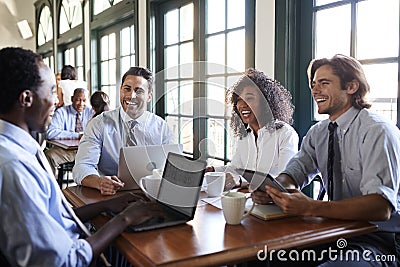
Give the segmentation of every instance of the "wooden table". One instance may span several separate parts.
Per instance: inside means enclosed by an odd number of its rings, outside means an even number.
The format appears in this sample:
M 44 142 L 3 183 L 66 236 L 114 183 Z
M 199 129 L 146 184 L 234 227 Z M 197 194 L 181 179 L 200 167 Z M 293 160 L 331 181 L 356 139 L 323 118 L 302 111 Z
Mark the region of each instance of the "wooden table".
M 315 218 L 290 217 L 271 221 L 264 221 L 251 216 L 244 219 L 241 225 L 233 226 L 225 224 L 222 211 L 208 204 L 201 202 L 196 211 L 195 218 L 187 224 L 139 233 L 124 233 L 116 239 L 115 244 L 124 256 L 135 266 L 217 266 L 242 262 L 257 259 L 257 252 L 264 249 L 267 244 L 268 251 L 272 250 L 302 248 L 335 241 L 340 237 L 346 238 L 376 231 L 376 227 L 366 222 L 349 221 Z M 78 186 L 67 188 L 63 191 L 66 197 L 75 207 L 96 202 L 100 200 L 110 198 L 109 196 L 101 196 L 98 190 Z M 95 225 L 100 226 L 108 221 L 108 217 L 102 216 L 93 221 Z
M 50 140 L 46 140 L 46 142 L 55 146 L 62 148 L 66 150 L 76 150 L 78 149 L 79 141 L 81 140 L 75 139 L 52 139 Z
M 80 140 L 76 139 L 53 139 L 49 140 L 46 140 L 46 142 L 54 146 L 56 146 L 69 151 L 73 150 L 77 150 Z M 58 170 L 57 181 L 60 187 L 62 189 L 62 185 L 64 176 L 64 172 L 69 171 L 71 171 L 74 165 L 74 162 L 66 162 L 68 163 L 61 164 Z

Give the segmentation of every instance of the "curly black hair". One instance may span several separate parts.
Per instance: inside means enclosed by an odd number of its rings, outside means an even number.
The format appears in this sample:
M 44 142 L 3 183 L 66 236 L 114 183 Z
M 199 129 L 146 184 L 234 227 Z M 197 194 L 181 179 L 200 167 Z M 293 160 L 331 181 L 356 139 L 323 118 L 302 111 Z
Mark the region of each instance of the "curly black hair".
M 39 72 L 41 65 L 44 64 L 41 56 L 33 52 L 33 51 L 15 47 L 8 47 L 0 50 L 0 97 L 1 101 L 0 110 L 0 114 L 6 114 L 11 112 L 13 106 L 17 101 L 19 96 L 23 91 L 28 89 L 36 92 L 42 81 Z
M 269 106 L 264 109 L 265 113 L 261 116 L 265 121 L 259 122 L 260 126 L 272 129 L 278 129 L 284 126 L 283 122 L 292 125 L 293 119 L 294 106 L 291 101 L 292 97 L 289 91 L 277 81 L 268 77 L 261 71 L 249 67 L 244 74 L 227 92 L 227 103 L 233 105 L 232 114 L 230 125 L 235 135 L 241 138 L 247 136 L 247 124 L 243 123 L 236 106 L 240 94 L 245 87 L 250 86 L 258 88 L 260 93 L 263 95 L 266 102 L 265 104 Z

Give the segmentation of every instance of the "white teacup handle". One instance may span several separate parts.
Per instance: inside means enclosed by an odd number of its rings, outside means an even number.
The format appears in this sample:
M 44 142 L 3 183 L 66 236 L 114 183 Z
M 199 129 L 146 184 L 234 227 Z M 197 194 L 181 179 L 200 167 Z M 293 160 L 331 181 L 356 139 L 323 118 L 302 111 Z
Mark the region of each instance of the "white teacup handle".
M 246 211 L 242 217 L 243 218 L 247 217 L 250 213 L 251 215 L 251 213 L 255 206 L 255 204 L 253 201 L 252 207 L 247 212 Z M 246 196 L 245 206 L 247 202 L 247 200 L 251 198 L 251 196 Z
M 147 193 L 147 191 L 145 185 L 145 180 L 144 182 L 145 178 L 141 178 L 139 184 L 140 182 L 140 187 L 143 191 Z

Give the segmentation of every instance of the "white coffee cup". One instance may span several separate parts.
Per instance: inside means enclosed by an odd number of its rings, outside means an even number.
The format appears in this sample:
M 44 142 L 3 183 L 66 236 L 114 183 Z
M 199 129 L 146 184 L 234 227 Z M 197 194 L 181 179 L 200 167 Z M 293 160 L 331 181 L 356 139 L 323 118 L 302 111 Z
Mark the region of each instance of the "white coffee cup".
M 205 175 L 206 187 L 206 191 L 209 197 L 214 197 L 221 196 L 222 193 L 224 189 L 226 176 L 224 172 L 206 172 Z
M 248 216 L 251 212 L 254 206 L 253 204 L 252 208 L 247 212 L 245 212 L 245 205 L 246 201 L 250 198 L 250 196 L 246 197 L 246 194 L 245 194 L 241 192 L 227 192 L 223 194 L 222 193 L 222 198 L 221 200 L 224 218 L 225 218 L 227 224 L 235 225 L 240 224 L 242 219 Z
M 159 189 L 161 182 L 162 176 L 159 170 L 158 169 L 154 169 L 156 170 L 153 170 L 153 175 L 149 175 L 144 177 L 140 180 L 140 186 L 144 192 L 148 195 L 153 198 L 157 198 Z

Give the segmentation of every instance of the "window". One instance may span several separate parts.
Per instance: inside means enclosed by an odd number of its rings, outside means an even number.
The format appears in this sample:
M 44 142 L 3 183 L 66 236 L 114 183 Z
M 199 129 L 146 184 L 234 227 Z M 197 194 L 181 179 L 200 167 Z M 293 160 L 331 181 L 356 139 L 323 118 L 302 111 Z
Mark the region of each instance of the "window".
M 232 157 L 229 121 L 231 112 L 230 107 L 225 104 L 225 97 L 226 91 L 238 78 L 245 71 L 246 67 L 254 66 L 254 42 L 249 47 L 245 42 L 247 37 L 254 35 L 254 27 L 246 23 L 246 15 L 254 19 L 254 2 L 246 0 L 210 0 L 206 1 L 170 1 L 154 6 L 155 40 L 157 54 L 155 58 L 157 87 L 156 103 L 157 113 L 165 118 L 176 137 L 179 143 L 183 144 L 185 153 L 198 157 L 203 157 L 213 161 L 212 164 L 226 164 Z
M 80 80 L 85 80 L 84 68 L 83 57 L 83 45 L 82 45 L 78 43 L 76 44 L 71 46 L 71 45 L 65 50 L 64 51 L 64 64 L 62 65 L 69 65 L 74 66 L 77 72 L 79 81 Z
M 53 39 L 53 22 L 51 14 L 50 9 L 48 6 L 44 6 L 40 12 L 38 29 L 37 38 L 37 42 L 38 46 L 40 46 Z
M 135 42 L 135 29 L 134 25 L 129 25 L 133 21 L 126 21 L 126 23 L 100 31 L 99 52 L 100 50 L 99 61 L 100 66 L 99 73 L 100 74 L 99 89 L 108 94 L 110 98 L 110 106 L 114 108 L 120 105 L 119 97 L 119 83 L 122 76 L 130 67 L 136 65 Z
M 92 35 L 91 44 L 91 86 L 92 90 L 101 90 L 108 94 L 110 98 L 110 107 L 113 108 L 120 106 L 119 95 L 119 88 L 121 79 L 124 73 L 132 66 L 136 66 L 138 62 L 136 54 L 137 50 L 137 20 L 136 11 L 138 7 L 137 1 L 127 0 L 92 0 L 91 37 Z
M 59 33 L 62 34 L 82 23 L 82 9 L 81 2 L 76 0 L 63 0 L 62 2 L 60 14 L 59 19 Z
M 399 0 L 388 0 L 384 1 L 374 0 L 355 1 L 357 0 L 338 1 L 316 0 L 314 4 L 314 32 L 315 36 L 314 49 L 314 54 L 316 58 L 329 57 L 339 53 L 357 58 L 363 65 L 366 76 L 371 88 L 368 98 L 372 105 L 371 109 L 379 113 L 384 115 L 396 123 L 399 119 L 397 105 L 398 98 L 399 54 Z M 322 118 L 316 111 L 314 106 L 314 115 L 317 120 Z
M 105 10 L 118 3 L 122 1 L 123 0 L 94 0 L 93 5 L 93 11 L 94 15 L 97 15 Z

